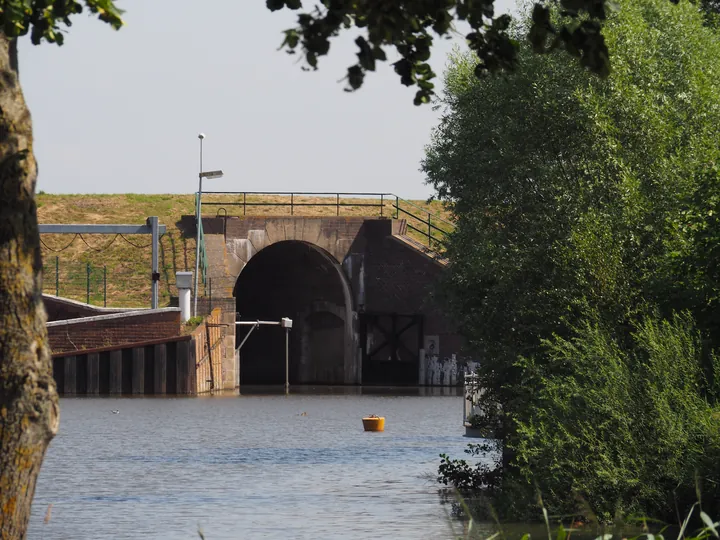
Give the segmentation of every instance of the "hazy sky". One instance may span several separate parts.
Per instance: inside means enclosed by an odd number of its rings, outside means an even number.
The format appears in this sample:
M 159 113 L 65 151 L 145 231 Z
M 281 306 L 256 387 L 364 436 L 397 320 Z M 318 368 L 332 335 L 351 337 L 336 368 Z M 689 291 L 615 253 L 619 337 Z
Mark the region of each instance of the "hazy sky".
M 39 171 L 38 189 L 54 193 L 190 193 L 196 191 L 199 154 L 198 132 L 204 132 L 204 170 L 224 169 L 224 179 L 207 181 L 203 189 L 235 191 L 356 191 L 392 192 L 404 198 L 423 198 L 431 193 L 418 166 L 439 113 L 428 106 L 416 107 L 411 103 L 416 89 L 403 87 L 388 64 L 369 76 L 360 92 L 343 92 L 345 70 L 356 59 L 352 35 L 337 38 L 317 72 L 302 72 L 298 58 L 277 50 L 282 40 L 281 31 L 293 25 L 296 15 L 289 11 L 270 13 L 262 0 L 119 0 L 127 26 L 118 32 L 84 14 L 76 18 L 63 47 L 47 44 L 34 48 L 26 37 L 20 45 L 20 78 L 32 112 Z M 441 73 L 455 41 L 437 41 L 432 65 Z M 498 11 L 507 11 L 514 0 L 497 0 Z

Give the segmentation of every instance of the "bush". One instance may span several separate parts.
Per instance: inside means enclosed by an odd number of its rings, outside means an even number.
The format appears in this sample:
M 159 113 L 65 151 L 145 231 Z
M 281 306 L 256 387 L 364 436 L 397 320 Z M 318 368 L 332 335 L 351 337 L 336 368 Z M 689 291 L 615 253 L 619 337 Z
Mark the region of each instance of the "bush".
M 700 336 L 689 314 L 677 314 L 667 321 L 655 313 L 643 317 L 626 336 L 615 336 L 595 317 L 576 329 L 574 336 L 568 339 L 558 337 L 544 342 L 543 358 L 520 359 L 517 364 L 534 389 L 534 397 L 524 416 L 514 415 L 515 433 L 506 442 L 513 458 L 494 493 L 504 500 L 496 505 L 501 514 L 515 513 L 524 505 L 533 512 L 538 490 L 551 513 L 563 514 L 593 514 L 602 521 L 611 521 L 615 515 L 643 514 L 671 520 L 678 510 L 685 514 L 697 499 L 696 488 L 698 481 L 707 498 L 703 509 L 720 513 L 720 413 L 704 397 L 710 385 L 702 368 L 702 350 Z M 491 485 L 487 478 L 487 466 L 470 467 L 444 457 L 440 469 L 441 481 L 469 491 Z M 578 507 L 578 500 L 586 501 L 586 509 Z M 508 498 L 511 494 L 515 504 L 509 504 Z

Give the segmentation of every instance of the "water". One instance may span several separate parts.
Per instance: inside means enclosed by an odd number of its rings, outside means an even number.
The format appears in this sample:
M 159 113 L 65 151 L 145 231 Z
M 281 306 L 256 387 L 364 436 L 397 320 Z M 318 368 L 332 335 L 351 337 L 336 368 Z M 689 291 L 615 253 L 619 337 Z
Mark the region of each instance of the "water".
M 252 395 L 206 398 L 69 398 L 61 400 L 61 431 L 50 446 L 38 483 L 29 533 L 31 539 L 155 538 L 160 539 L 198 538 L 199 527 L 209 540 L 236 538 L 290 539 L 366 539 L 371 538 L 444 539 L 453 537 L 433 478 L 442 451 L 460 457 L 469 440 L 463 437 L 461 396 L 382 395 L 338 389 L 333 393 L 290 395 Z M 386 416 L 384 433 L 365 433 L 360 418 L 368 413 Z M 52 507 L 49 523 L 43 523 L 50 503 Z

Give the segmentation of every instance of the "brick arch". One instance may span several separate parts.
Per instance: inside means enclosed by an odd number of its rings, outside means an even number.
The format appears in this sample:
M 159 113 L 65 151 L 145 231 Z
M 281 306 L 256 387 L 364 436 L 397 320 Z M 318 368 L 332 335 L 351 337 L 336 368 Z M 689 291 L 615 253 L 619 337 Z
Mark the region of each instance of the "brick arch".
M 293 332 L 303 341 L 291 346 L 300 365 L 306 366 L 295 374 L 296 382 L 305 383 L 318 382 L 309 375 L 303 380 L 302 374 L 313 374 L 313 369 L 306 369 L 312 359 L 303 357 L 309 318 L 312 314 L 324 312 L 336 315 L 342 322 L 342 329 L 335 336 L 342 344 L 342 356 L 335 371 L 336 379 L 326 382 L 352 384 L 358 382 L 360 370 L 358 363 L 354 302 L 351 285 L 340 262 L 330 253 L 316 244 L 300 240 L 283 240 L 278 238 L 252 254 L 239 272 L 233 294 L 237 300 L 237 311 L 241 317 L 251 320 L 256 318 L 289 316 L 295 320 Z M 265 381 L 271 377 L 259 363 L 259 353 L 250 351 L 247 356 L 249 377 L 258 381 L 247 384 L 275 384 Z M 285 285 L 284 281 L 292 281 L 292 285 Z
M 266 217 L 251 217 L 240 220 L 227 220 L 227 228 L 225 232 L 225 246 L 228 257 L 227 266 L 230 275 L 236 279 L 249 260 L 263 249 L 278 242 L 289 241 L 305 242 L 319 248 L 336 263 L 341 264 L 347 256 L 365 221 L 363 218 L 347 217 Z

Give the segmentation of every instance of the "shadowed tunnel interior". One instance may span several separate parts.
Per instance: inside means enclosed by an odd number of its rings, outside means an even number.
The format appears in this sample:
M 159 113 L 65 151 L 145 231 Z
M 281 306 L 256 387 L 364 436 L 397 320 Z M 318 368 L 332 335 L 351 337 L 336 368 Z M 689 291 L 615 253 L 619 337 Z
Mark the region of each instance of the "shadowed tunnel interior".
M 239 275 L 234 291 L 239 320 L 256 320 L 279 321 L 283 316 L 293 319 L 293 327 L 290 333 L 290 384 L 318 383 L 335 384 L 344 382 L 345 297 L 343 280 L 330 255 L 315 246 L 300 241 L 286 241 L 270 245 L 253 256 Z M 285 343 L 284 330 L 279 327 L 261 326 L 254 331 L 240 351 L 240 385 L 264 385 L 285 384 Z M 238 345 L 244 338 L 250 327 L 238 326 L 236 338 Z

